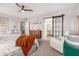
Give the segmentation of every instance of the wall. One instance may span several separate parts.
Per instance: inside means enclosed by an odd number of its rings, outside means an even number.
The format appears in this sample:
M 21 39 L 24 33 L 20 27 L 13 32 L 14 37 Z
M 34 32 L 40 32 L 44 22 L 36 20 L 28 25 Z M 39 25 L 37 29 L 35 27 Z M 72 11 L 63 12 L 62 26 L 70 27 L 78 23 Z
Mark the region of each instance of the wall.
M 14 29 L 16 32 L 15 33 L 20 33 L 21 31 L 20 31 L 20 22 L 23 20 L 20 18 L 19 17 L 15 17 L 15 16 L 9 16 L 9 15 L 5 15 L 5 14 L 0 13 L 0 20 L 1 22 L 4 22 L 3 24 L 0 23 L 0 34 L 2 34 L 2 33 L 5 34 L 5 33 L 14 33 L 12 32 Z M 1 17 L 4 17 L 1 19 Z M 3 21 L 1 21 L 2 19 Z M 5 19 L 4 19 L 5 18 Z
M 25 23 L 25 34 L 28 35 L 29 35 L 29 20 L 26 20 Z
M 15 28 L 17 31 L 17 33 L 21 33 L 20 28 L 20 23 L 22 20 L 22 19 L 14 17 L 10 17 L 9 20 L 10 24 L 9 22 L 10 26 L 9 29 L 11 29 L 15 26 L 17 27 Z
M 64 35 L 66 31 L 71 31 L 75 32 L 76 30 L 76 15 L 77 17 L 76 13 L 75 8 L 76 10 L 75 6 L 74 8 L 72 8 L 61 10 L 49 13 L 44 16 L 52 16 L 64 14 L 65 15 L 64 18 Z
M 77 8 L 76 7 L 72 7 L 70 8 L 64 9 L 52 12 L 45 14 L 39 16 L 33 19 L 34 18 L 30 19 L 31 22 L 35 22 L 38 21 L 36 22 L 40 21 L 44 22 L 40 25 L 39 26 L 38 28 L 38 25 L 31 25 L 32 29 L 35 29 L 40 28 L 43 32 L 42 31 L 42 36 L 44 40 L 45 38 L 45 23 L 44 18 L 47 17 L 59 15 L 64 14 L 65 15 L 64 18 L 64 36 L 66 33 L 66 31 L 70 31 L 71 32 L 76 33 L 76 29 L 77 31 L 76 27 L 77 19 L 76 20 L 77 12 L 76 13 Z
M 39 17 L 34 17 L 36 18 L 29 18 L 30 26 L 30 30 L 41 30 L 42 32 L 42 38 L 44 38 L 44 30 L 45 32 L 44 28 L 44 24 L 45 26 L 44 21 L 43 19 Z

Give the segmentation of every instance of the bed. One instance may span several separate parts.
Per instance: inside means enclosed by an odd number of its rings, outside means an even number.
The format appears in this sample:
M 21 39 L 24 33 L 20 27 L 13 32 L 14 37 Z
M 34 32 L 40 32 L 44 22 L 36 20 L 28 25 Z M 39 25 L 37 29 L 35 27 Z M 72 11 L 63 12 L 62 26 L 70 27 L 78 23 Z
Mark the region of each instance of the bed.
M 0 56 L 23 56 L 23 54 L 21 48 L 16 46 L 15 41 L 16 43 L 16 39 L 22 34 L 3 34 L 5 35 L 0 35 Z M 36 42 L 35 42 L 32 48 L 34 49 L 31 49 L 31 50 L 29 54 L 30 56 L 33 51 L 32 50 L 36 51 L 35 50 L 37 49 L 37 45 Z

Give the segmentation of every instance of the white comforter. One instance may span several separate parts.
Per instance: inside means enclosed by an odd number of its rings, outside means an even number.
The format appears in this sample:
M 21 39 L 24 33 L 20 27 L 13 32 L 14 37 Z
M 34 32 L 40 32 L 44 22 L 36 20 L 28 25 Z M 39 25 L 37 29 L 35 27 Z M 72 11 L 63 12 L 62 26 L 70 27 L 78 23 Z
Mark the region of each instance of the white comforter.
M 15 44 L 16 40 L 20 35 L 21 34 L 9 34 L 5 35 L 1 35 L 0 38 L 0 56 L 6 55 L 9 54 L 14 51 L 20 48 L 21 47 L 17 47 Z

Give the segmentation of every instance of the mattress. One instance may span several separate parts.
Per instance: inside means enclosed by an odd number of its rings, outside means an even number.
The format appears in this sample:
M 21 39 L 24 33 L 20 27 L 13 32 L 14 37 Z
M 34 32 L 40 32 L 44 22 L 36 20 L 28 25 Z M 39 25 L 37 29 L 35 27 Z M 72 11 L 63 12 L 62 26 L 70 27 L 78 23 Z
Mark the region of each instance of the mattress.
M 21 47 L 17 47 L 15 43 L 17 38 L 21 35 L 20 34 L 16 35 L 17 34 L 13 35 L 10 35 L 0 36 L 0 56 L 4 56 L 10 53 L 15 50 L 19 49 Z
M 6 55 L 7 56 L 24 56 L 23 52 L 22 52 L 21 48 L 19 48 Z M 28 56 L 30 56 L 36 51 L 37 51 L 38 48 L 36 42 L 32 47 L 28 54 Z
M 13 35 L 9 34 L 11 35 L 6 35 L 0 36 L 0 56 L 23 56 L 23 54 L 21 48 L 17 46 L 16 45 L 15 43 L 17 38 L 21 35 L 19 34 L 11 34 Z M 30 55 L 37 49 L 38 45 L 38 43 L 36 39 L 35 42 L 30 51 L 28 55 Z

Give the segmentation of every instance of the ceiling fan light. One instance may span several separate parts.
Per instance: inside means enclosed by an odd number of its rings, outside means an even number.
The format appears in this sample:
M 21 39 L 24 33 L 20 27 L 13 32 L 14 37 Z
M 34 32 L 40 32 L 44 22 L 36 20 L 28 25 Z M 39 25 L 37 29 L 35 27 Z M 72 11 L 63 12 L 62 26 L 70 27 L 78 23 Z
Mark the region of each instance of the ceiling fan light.
M 21 10 L 21 12 L 24 12 L 24 10 Z

